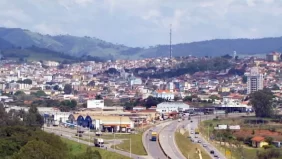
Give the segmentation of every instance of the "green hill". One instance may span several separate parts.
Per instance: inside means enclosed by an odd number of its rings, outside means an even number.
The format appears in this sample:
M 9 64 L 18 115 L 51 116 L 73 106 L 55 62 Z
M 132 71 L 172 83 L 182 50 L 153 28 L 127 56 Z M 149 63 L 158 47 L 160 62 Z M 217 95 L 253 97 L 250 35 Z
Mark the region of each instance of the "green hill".
M 134 48 L 111 43 L 92 37 L 79 37 L 68 35 L 61 35 L 55 36 L 45 35 L 18 28 L 0 28 L 0 50 L 4 50 L 6 57 L 10 52 L 14 57 L 14 54 L 26 55 L 27 53 L 30 58 L 41 58 L 41 53 L 43 57 L 58 57 L 55 54 L 59 53 L 61 58 L 63 53 L 64 54 L 76 57 L 99 57 L 105 59 L 132 59 L 154 57 L 169 57 L 169 45 L 160 45 L 148 48 L 142 48 L 138 47 Z M 199 56 L 221 56 L 227 54 L 232 54 L 234 50 L 239 54 L 263 54 L 275 51 L 282 51 L 282 37 L 275 37 L 273 38 L 251 39 L 226 39 L 212 40 L 188 43 L 177 44 L 172 46 L 173 50 L 173 56 L 186 56 L 190 55 Z M 48 50 L 36 52 L 30 50 L 31 47 L 46 49 Z M 50 56 L 46 54 L 53 54 Z

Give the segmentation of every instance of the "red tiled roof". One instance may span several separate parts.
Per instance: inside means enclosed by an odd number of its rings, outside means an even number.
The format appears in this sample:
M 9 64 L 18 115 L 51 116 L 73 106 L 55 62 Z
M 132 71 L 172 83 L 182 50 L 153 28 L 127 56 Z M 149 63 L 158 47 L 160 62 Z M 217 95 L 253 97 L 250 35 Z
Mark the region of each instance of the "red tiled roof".
M 252 141 L 261 142 L 265 140 L 265 138 L 260 136 L 256 136 L 251 139 Z

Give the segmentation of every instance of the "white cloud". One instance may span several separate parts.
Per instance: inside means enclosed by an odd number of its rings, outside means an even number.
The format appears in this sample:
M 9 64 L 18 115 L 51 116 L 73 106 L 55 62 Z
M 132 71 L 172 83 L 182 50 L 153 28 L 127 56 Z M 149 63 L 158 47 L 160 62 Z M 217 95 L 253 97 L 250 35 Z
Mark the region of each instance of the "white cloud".
M 53 34 L 60 34 L 67 33 L 80 36 L 85 36 L 86 32 L 90 36 L 97 37 L 115 43 L 120 43 L 133 46 L 146 46 L 167 43 L 167 38 L 170 24 L 172 24 L 173 32 L 173 43 L 179 43 L 210 39 L 221 38 L 247 37 L 252 38 L 256 37 L 277 36 L 281 36 L 282 20 L 282 0 L 179 0 L 175 1 L 169 0 L 24 0 L 0 0 L 0 25 L 8 27 L 20 27 L 43 33 Z

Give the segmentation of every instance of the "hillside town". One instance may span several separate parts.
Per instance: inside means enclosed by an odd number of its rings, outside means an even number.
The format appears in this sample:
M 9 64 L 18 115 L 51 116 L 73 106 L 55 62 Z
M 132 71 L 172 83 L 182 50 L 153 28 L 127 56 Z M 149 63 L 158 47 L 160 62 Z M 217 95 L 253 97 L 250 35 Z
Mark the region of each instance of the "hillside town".
M 282 84 L 281 73 L 280 53 L 274 52 L 267 54 L 265 58 L 232 56 L 228 55 L 213 58 L 209 57 L 198 58 L 193 56 L 172 58 L 157 58 L 138 60 L 121 60 L 102 62 L 87 61 L 87 62 L 65 64 L 54 61 L 33 61 L 21 63 L 17 61 L 5 60 L 1 61 L 0 85 L 1 93 L 0 99 L 7 112 L 16 111 L 22 111 L 29 112 L 30 107 L 35 106 L 44 119 L 43 127 L 48 131 L 54 132 L 53 127 L 61 127 L 70 128 L 74 127 L 81 128 L 76 133 L 93 130 L 97 133 L 131 133 L 150 125 L 172 119 L 186 120 L 193 116 L 199 116 L 208 119 L 208 115 L 216 115 L 216 119 L 225 117 L 229 114 L 244 113 L 248 115 L 255 111 L 250 100 L 250 95 L 260 90 L 267 89 L 273 93 L 277 102 L 275 113 L 280 115 L 282 108 L 279 103 L 282 93 L 280 88 Z M 246 127 L 243 123 L 230 125 L 219 122 L 207 126 L 214 130 L 215 135 L 226 129 L 234 131 L 233 135 L 239 138 Z M 266 136 L 262 133 L 253 133 L 253 138 L 249 138 L 247 142 L 251 142 L 252 147 L 262 147 L 269 144 L 265 140 Z M 280 137 L 274 136 L 276 146 L 280 148 Z M 198 65 L 192 74 L 189 64 Z M 214 154 L 214 150 L 210 150 L 211 155 L 217 156 L 220 152 Z M 205 127 L 200 126 L 201 132 L 206 132 Z M 223 140 L 215 137 L 215 142 Z M 190 141 L 196 142 L 197 136 Z M 189 135 L 193 136 L 192 127 Z M 206 123 L 198 121 L 200 125 Z M 75 134 L 83 138 L 81 134 Z

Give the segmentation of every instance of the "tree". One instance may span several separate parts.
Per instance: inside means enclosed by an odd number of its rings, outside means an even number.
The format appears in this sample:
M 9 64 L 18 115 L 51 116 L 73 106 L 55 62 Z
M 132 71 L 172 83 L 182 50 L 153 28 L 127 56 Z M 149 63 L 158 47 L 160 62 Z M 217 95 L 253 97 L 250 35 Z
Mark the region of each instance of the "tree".
M 22 91 L 16 91 L 14 95 L 17 96 L 24 95 L 26 94 Z
M 44 91 L 40 90 L 34 93 L 31 94 L 33 94 L 37 97 L 47 96 L 47 95 Z
M 257 154 L 257 158 L 260 159 L 278 159 L 282 157 L 282 155 L 281 150 L 277 149 L 270 148 L 272 149 L 268 149 L 264 151 L 259 151 Z
M 59 90 L 60 87 L 57 85 L 56 84 L 53 88 L 53 90 Z
M 247 76 L 243 76 L 242 79 L 242 83 L 245 83 L 243 84 L 247 83 Z
M 219 100 L 219 97 L 215 95 L 211 95 L 210 97 L 209 95 L 209 99 L 211 99 L 214 103 L 215 100 Z
M 32 84 L 32 80 L 30 79 L 24 79 L 23 82 L 25 84 Z
M 59 151 L 55 149 L 50 145 L 46 144 L 45 142 L 41 141 L 31 140 L 33 141 L 29 141 L 25 146 L 21 148 L 20 152 L 15 155 L 14 158 L 17 159 L 40 159 L 38 158 L 45 159 L 58 159 L 65 158 L 65 156 L 62 156 L 60 152 L 61 151 Z
M 98 100 L 100 100 L 104 98 L 99 94 L 97 95 L 96 95 L 95 99 Z
M 271 137 L 266 137 L 265 140 L 269 145 L 271 145 L 273 141 L 273 138 Z
M 42 127 L 43 123 L 44 125 L 44 120 L 42 116 L 40 115 L 36 106 L 32 105 L 31 105 L 28 111 L 28 112 L 24 118 L 24 122 L 25 122 L 27 126 L 36 127 Z
M 179 96 L 175 96 L 174 99 L 174 101 L 176 101 L 180 100 L 180 97 Z
M 95 81 L 91 80 L 93 81 L 91 81 L 86 85 L 89 86 L 94 87 L 95 85 Z
M 273 109 L 272 105 L 273 93 L 268 89 L 263 89 L 265 90 L 260 90 L 252 93 L 250 96 L 250 103 L 253 107 L 255 111 L 256 117 L 271 117 L 273 114 Z
M 67 94 L 71 94 L 72 92 L 72 86 L 70 84 L 66 84 L 64 87 L 64 93 Z
M 102 157 L 98 150 L 93 151 L 91 147 L 87 147 L 86 152 L 78 156 L 77 157 L 77 158 L 82 159 L 102 159 Z
M 272 87 L 272 90 L 280 90 L 280 87 L 276 84 L 275 83 Z
M 191 103 L 192 99 L 192 96 L 184 96 L 186 97 L 182 100 L 185 101 L 190 101 Z

